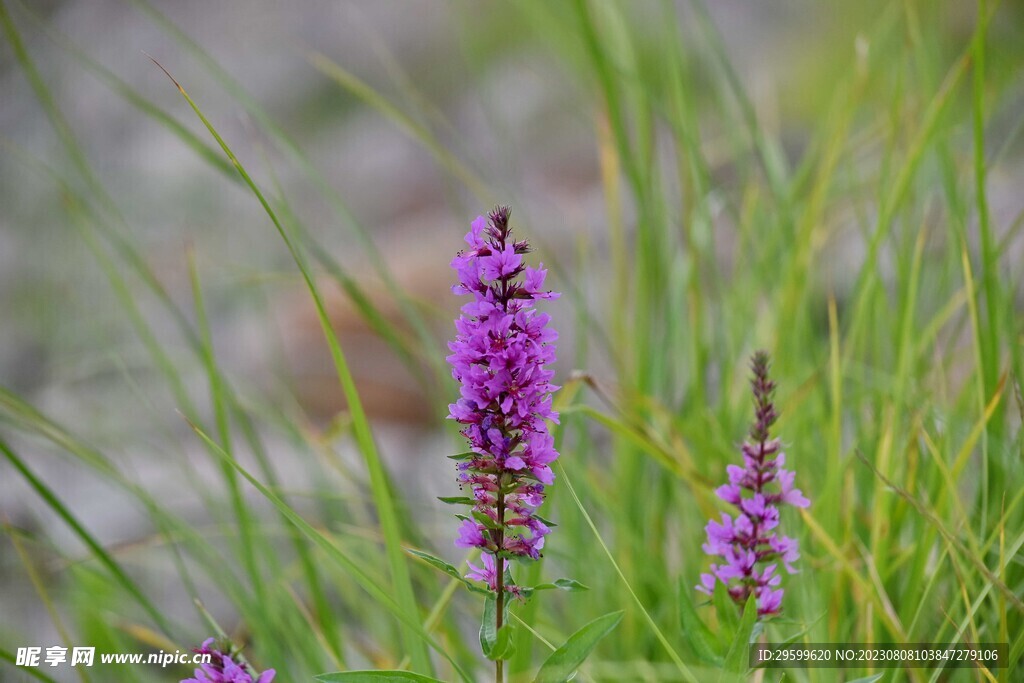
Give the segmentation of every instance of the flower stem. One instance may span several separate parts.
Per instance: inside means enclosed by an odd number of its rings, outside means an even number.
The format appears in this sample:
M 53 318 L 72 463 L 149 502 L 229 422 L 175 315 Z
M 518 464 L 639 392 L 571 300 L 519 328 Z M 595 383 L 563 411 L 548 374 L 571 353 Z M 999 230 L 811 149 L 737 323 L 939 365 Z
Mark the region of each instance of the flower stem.
M 503 625 L 504 597 L 504 559 L 500 554 L 503 547 L 505 505 L 504 496 L 504 481 L 499 477 L 499 489 L 497 495 L 496 509 L 500 530 L 497 531 L 497 544 L 499 553 L 495 557 L 496 581 L 496 633 L 500 631 Z M 496 672 L 495 683 L 503 683 L 503 660 L 499 657 L 495 660 Z

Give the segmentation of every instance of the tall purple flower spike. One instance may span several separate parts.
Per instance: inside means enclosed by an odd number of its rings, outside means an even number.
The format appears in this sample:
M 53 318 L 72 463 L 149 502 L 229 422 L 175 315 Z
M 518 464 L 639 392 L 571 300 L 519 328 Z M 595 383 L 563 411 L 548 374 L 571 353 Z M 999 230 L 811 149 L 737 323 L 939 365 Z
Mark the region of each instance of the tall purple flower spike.
M 194 677 L 184 679 L 179 683 L 271 683 L 276 675 L 274 669 L 269 669 L 260 674 L 255 673 L 245 662 L 236 662 L 232 656 L 214 646 L 214 638 L 208 638 L 200 647 L 193 650 L 198 654 L 207 654 L 211 656 L 210 663 L 201 664 L 199 668 L 194 671 Z
M 469 247 L 451 261 L 460 282 L 452 288 L 455 294 L 471 296 L 456 324 L 457 338 L 449 343 L 452 374 L 461 384 L 461 398 L 449 407 L 450 417 L 465 426 L 462 433 L 470 443 L 470 451 L 458 464 L 460 487 L 469 486 L 472 492 L 472 517 L 464 517 L 455 544 L 460 547 L 478 547 L 497 558 L 497 572 L 485 554 L 485 569 L 474 568 L 471 578 L 483 580 L 496 592 L 513 590 L 503 585 L 502 558 L 539 558 L 549 527 L 534 513 L 544 500 L 544 487 L 555 480 L 550 465 L 558 456 L 545 420 L 559 420 L 552 408 L 553 371 L 546 367 L 554 361 L 557 333 L 547 326 L 551 317 L 534 309 L 536 300 L 558 298 L 558 294 L 544 290 L 545 269 L 525 266 L 522 257 L 530 250 L 527 241 L 514 241 L 509 224 L 510 208 L 498 207 L 486 217 L 477 217 L 465 239 Z
M 728 465 L 729 483 L 716 489 L 717 496 L 738 509 L 735 519 L 723 512 L 720 523 L 712 520 L 706 526 L 707 541 L 702 547 L 708 555 L 725 559 L 724 564 L 711 564 L 711 573 L 702 575 L 697 590 L 711 595 L 718 580 L 723 583 L 734 601 L 742 607 L 752 593 L 756 596 L 759 617 L 780 615 L 783 589 L 779 587 L 783 578 L 775 572 L 780 560 L 789 574 L 796 573 L 793 563 L 800 557 L 796 539 L 778 535 L 775 530 L 779 523 L 778 505 L 787 504 L 803 508 L 811 503 L 794 485 L 795 473 L 784 469 L 785 457 L 778 439 L 770 438 L 770 429 L 778 417 L 772 399 L 776 385 L 769 377 L 769 355 L 760 350 L 752 358 L 752 381 L 756 419 L 742 448 L 744 467 Z

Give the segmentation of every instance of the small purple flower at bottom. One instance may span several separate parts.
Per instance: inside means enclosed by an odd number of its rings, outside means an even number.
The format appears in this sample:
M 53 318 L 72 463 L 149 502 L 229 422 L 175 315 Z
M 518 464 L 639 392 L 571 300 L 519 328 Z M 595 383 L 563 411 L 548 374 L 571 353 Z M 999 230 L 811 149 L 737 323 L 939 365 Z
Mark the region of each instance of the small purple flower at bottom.
M 194 677 L 185 679 L 179 683 L 272 683 L 276 673 L 274 669 L 269 669 L 260 674 L 255 673 L 248 665 L 235 661 L 231 655 L 214 647 L 214 638 L 209 638 L 198 648 L 194 649 L 195 653 L 210 655 L 211 662 L 202 664 L 194 672 Z
M 778 417 L 772 399 L 776 384 L 768 377 L 769 359 L 765 352 L 757 352 L 752 359 L 752 383 L 757 418 L 750 431 L 750 438 L 742 446 L 744 466 L 728 465 L 729 483 L 716 489 L 717 497 L 737 508 L 736 519 L 725 513 L 721 513 L 721 522 L 709 521 L 706 527 L 707 542 L 702 546 L 706 554 L 726 560 L 721 564 L 711 564 L 711 573 L 702 575 L 697 590 L 710 595 L 720 580 L 734 602 L 743 606 L 752 593 L 756 598 L 759 618 L 781 614 L 783 591 L 779 586 L 782 579 L 775 571 L 780 560 L 788 573 L 797 573 L 793 563 L 800 558 L 797 541 L 774 532 L 779 523 L 779 505 L 787 504 L 803 508 L 811 503 L 794 485 L 795 473 L 784 469 L 785 459 L 779 440 L 770 438 L 769 430 Z
M 480 555 L 484 567 L 479 567 L 467 561 L 470 571 L 465 577 L 469 579 L 484 582 L 492 592 L 497 592 L 497 576 L 494 556 L 487 553 Z M 504 590 L 518 598 L 522 597 L 520 587 L 516 585 L 505 582 L 504 586 Z

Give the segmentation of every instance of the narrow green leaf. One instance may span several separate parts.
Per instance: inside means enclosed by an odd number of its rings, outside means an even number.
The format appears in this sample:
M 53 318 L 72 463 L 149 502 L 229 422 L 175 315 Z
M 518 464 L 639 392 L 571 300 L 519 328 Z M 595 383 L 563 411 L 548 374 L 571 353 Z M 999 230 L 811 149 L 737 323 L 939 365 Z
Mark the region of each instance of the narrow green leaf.
M 470 591 L 486 595 L 490 595 L 490 591 L 484 590 L 465 578 L 456 567 L 437 557 L 421 551 L 411 549 L 407 549 L 407 552 L 421 559 L 449 576 L 458 580 L 466 586 Z
M 456 496 L 452 497 L 437 497 L 438 500 L 444 503 L 452 505 L 457 505 L 461 504 L 468 505 L 474 505 L 478 502 L 473 498 L 465 496 Z
M 688 582 L 682 580 L 679 587 L 680 595 L 679 605 L 680 613 L 680 624 L 684 639 L 688 642 L 697 656 L 704 661 L 721 666 L 723 662 L 722 656 L 713 645 L 715 637 L 697 612 L 691 594 L 694 589 Z
M 473 452 L 465 452 L 461 453 L 447 456 L 447 458 L 460 461 L 471 459 L 479 455 Z
M 748 670 L 749 654 L 749 645 L 754 627 L 757 620 L 757 597 L 751 594 L 746 604 L 732 643 L 725 659 L 725 668 L 720 681 L 731 680 L 732 677 L 726 674 L 743 674 Z
M 571 592 L 589 591 L 589 587 L 574 579 L 564 578 L 560 578 L 553 582 L 540 584 L 532 587 L 532 590 L 546 590 L 559 589 Z
M 421 683 L 444 683 L 437 679 L 406 671 L 348 671 L 319 674 L 313 677 L 322 683 L 406 683 L 411 681 Z
M 712 597 L 712 602 L 715 607 L 718 619 L 721 625 L 720 634 L 720 641 L 724 646 L 727 642 L 727 634 L 735 632 L 739 624 L 736 605 L 728 593 L 726 586 L 720 582 L 716 582 Z
M 543 664 L 534 680 L 534 683 L 565 683 L 585 660 L 600 641 L 612 631 L 622 619 L 623 612 L 619 611 L 602 616 L 585 625 L 575 633 L 561 646 L 553 652 Z
M 424 552 L 412 549 L 406 549 L 407 552 L 425 561 L 436 568 L 453 577 L 461 579 L 463 577 L 454 566 L 447 562 L 437 557 Z
M 501 530 L 503 527 L 486 514 L 475 509 L 471 512 L 471 516 L 477 521 L 485 526 L 486 528 L 496 530 Z
M 875 683 L 883 677 L 885 672 L 880 672 L 880 673 L 869 676 L 859 678 L 848 681 L 848 683 Z
M 537 514 L 534 514 L 531 516 L 544 524 L 549 527 L 553 528 L 558 526 L 557 524 Z

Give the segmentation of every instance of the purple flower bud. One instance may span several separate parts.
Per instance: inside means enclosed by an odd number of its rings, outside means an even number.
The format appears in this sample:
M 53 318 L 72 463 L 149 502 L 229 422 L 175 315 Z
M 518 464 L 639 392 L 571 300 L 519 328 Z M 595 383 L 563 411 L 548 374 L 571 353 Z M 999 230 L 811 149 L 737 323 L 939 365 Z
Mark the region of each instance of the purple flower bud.
M 794 484 L 795 472 L 783 469 L 785 457 L 778 439 L 770 439 L 770 428 L 778 417 L 772 399 L 775 383 L 768 378 L 769 359 L 765 352 L 757 352 L 752 359 L 753 377 L 751 381 L 754 397 L 756 419 L 750 430 L 750 439 L 741 446 L 744 466 L 730 465 L 726 468 L 730 483 L 715 490 L 719 498 L 737 508 L 736 520 L 722 512 L 721 523 L 710 520 L 705 529 L 708 541 L 701 547 L 709 556 L 724 558 L 725 564 L 711 564 L 711 574 L 702 574 L 697 590 L 710 595 L 719 581 L 725 585 L 732 599 L 743 606 L 751 594 L 756 595 L 759 617 L 779 615 L 784 591 L 778 587 L 783 579 L 775 571 L 780 560 L 788 573 L 796 573 L 793 563 L 800 557 L 797 540 L 773 532 L 779 523 L 778 505 L 787 504 L 803 508 L 811 503 Z
M 546 423 L 558 417 L 552 408 L 552 393 L 557 390 L 549 364 L 554 363 L 556 332 L 547 326 L 551 317 L 534 309 L 536 300 L 557 298 L 557 294 L 543 289 L 547 270 L 525 266 L 523 255 L 530 251 L 527 242 L 512 240 L 508 207 L 497 207 L 487 218 L 477 217 L 465 239 L 468 247 L 450 262 L 458 277 L 455 294 L 471 296 L 455 323 L 458 336 L 449 344 L 452 375 L 460 384 L 460 399 L 449 407 L 449 417 L 465 426 L 462 431 L 474 456 L 459 464 L 459 482 L 471 487 L 475 513 L 486 515 L 494 523 L 487 526 L 472 519 L 462 522 L 455 545 L 483 548 L 484 569 L 474 567 L 468 578 L 485 581 L 495 591 L 502 581 L 496 580 L 493 586 L 486 578 L 495 572 L 493 553 L 537 559 L 550 528 L 533 515 L 544 499 L 544 487 L 555 480 L 549 464 L 559 457 Z

